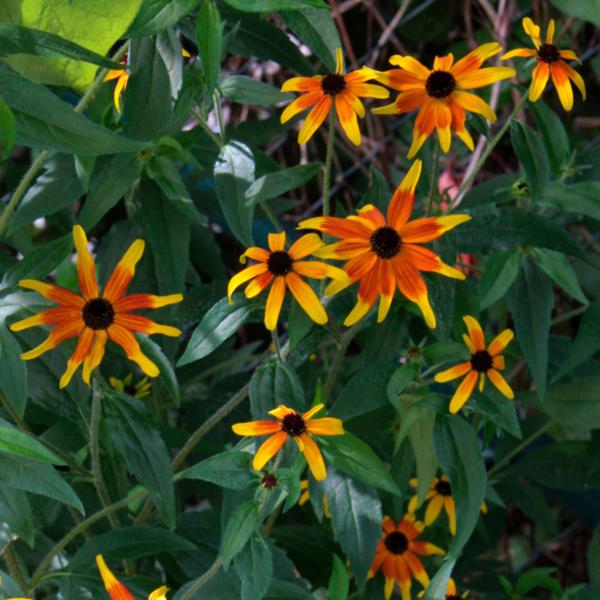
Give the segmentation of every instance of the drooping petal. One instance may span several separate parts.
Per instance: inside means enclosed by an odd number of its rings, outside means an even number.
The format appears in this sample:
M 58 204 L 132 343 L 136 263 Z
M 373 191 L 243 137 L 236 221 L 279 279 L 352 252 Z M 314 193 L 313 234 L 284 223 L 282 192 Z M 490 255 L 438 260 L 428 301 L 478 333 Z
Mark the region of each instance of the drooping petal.
M 476 351 L 484 350 L 485 346 L 484 333 L 478 321 L 473 317 L 469 315 L 464 315 L 463 320 L 467 327 L 470 338 Z
M 321 85 L 322 77 L 319 76 L 315 77 L 299 77 L 291 78 L 284 82 L 281 88 L 281 92 L 299 92 L 303 93 L 308 92 L 314 92 L 321 89 Z
M 445 102 L 439 101 L 434 104 L 434 111 L 436 124 L 436 128 L 439 142 L 442 152 L 446 153 L 450 150 L 451 142 L 451 131 L 452 115 L 450 109 Z
M 391 199 L 388 207 L 387 216 L 388 225 L 399 231 L 408 221 L 412 213 L 414 204 L 415 190 L 421 175 L 422 167 L 422 161 L 416 159 L 400 184 L 396 189 Z
M 439 217 L 427 217 L 414 220 L 409 222 L 400 229 L 399 233 L 403 241 L 407 243 L 415 244 L 428 242 L 438 238 L 443 234 L 461 224 L 470 220 L 472 216 L 464 214 L 458 214 Z
M 136 265 L 143 255 L 145 244 L 143 240 L 137 239 L 130 246 L 116 266 L 104 289 L 103 297 L 113 303 L 120 299 L 126 292 L 129 284 L 134 275 Z
M 268 233 L 268 246 L 271 252 L 285 251 L 286 235 L 285 231 L 278 233 Z
M 119 582 L 110 570 L 103 559 L 102 555 L 97 555 L 96 560 L 97 566 L 100 572 L 105 588 L 112 600 L 135 600 L 134 597 L 121 582 Z
M 484 61 L 500 52 L 502 48 L 500 44 L 496 42 L 489 42 L 478 47 L 466 55 L 458 61 L 456 63 L 451 70 L 452 75 L 456 78 L 466 73 L 472 72 L 480 68 Z
M 123 348 L 128 358 L 137 364 L 144 373 L 150 377 L 157 377 L 160 371 L 156 364 L 143 354 L 138 342 L 131 332 L 124 327 L 114 323 L 107 329 L 108 335 L 111 340 Z
M 444 496 L 438 494 L 429 501 L 426 509 L 424 519 L 426 525 L 429 526 L 437 519 L 442 509 L 444 502 Z
M 451 97 L 451 101 L 449 105 L 452 115 L 452 126 L 457 136 L 460 138 L 470 151 L 474 151 L 474 143 L 472 137 L 467 129 L 465 125 L 466 117 L 466 113 L 463 107 Z
M 394 260 L 393 264 L 399 289 L 405 297 L 418 305 L 422 313 L 426 323 L 431 328 L 436 328 L 436 318 L 431 307 L 429 300 L 426 286 L 421 276 L 416 269 L 409 264 L 407 264 L 400 260 Z
M 502 375 L 493 368 L 488 370 L 486 374 L 490 380 L 501 393 L 506 397 L 511 400 L 514 398 L 514 393 L 509 385 Z
M 285 296 L 286 282 L 284 277 L 279 276 L 274 279 L 266 301 L 264 323 L 266 328 L 271 331 L 276 329 L 279 317 Z
M 254 456 L 252 464 L 254 470 L 260 471 L 271 458 L 277 454 L 284 444 L 288 436 L 286 432 L 280 431 L 275 433 L 262 443 Z
M 478 376 L 478 372 L 473 370 L 474 371 L 469 372 L 458 387 L 450 402 L 450 412 L 454 414 L 460 410 L 469 398 L 476 384 Z
M 300 129 L 298 137 L 298 143 L 301 145 L 305 144 L 310 140 L 317 129 L 321 126 L 328 114 L 331 107 L 331 96 L 325 95 L 318 101 L 306 118 Z
M 529 99 L 532 103 L 539 99 L 545 88 L 550 74 L 550 70 L 548 64 L 542 61 L 537 64 L 532 73 L 532 79 L 529 91 Z
M 370 310 L 379 294 L 379 289 L 377 273 L 379 272 L 377 256 L 372 267 L 361 279 L 356 305 L 348 315 L 344 321 L 345 327 L 350 327 L 364 317 Z M 351 279 L 353 278 L 349 273 Z
M 319 84 L 319 90 L 304 94 L 293 101 L 284 109 L 280 117 L 280 122 L 283 124 L 290 120 L 298 114 L 306 110 L 324 96 Z
M 468 362 L 463 362 L 456 365 L 438 373 L 435 375 L 434 380 L 439 383 L 444 383 L 455 379 L 464 375 L 470 371 L 472 367 L 471 363 L 467 361 Z
M 248 422 L 238 423 L 232 425 L 233 432 L 241 436 L 258 436 L 276 433 L 281 430 L 281 423 L 274 420 L 260 420 Z
M 360 145 L 361 140 L 361 136 L 356 113 L 350 104 L 348 103 L 343 94 L 338 94 L 335 98 L 335 109 L 342 128 L 349 140 L 356 146 Z
M 453 498 L 450 496 L 445 498 L 445 510 L 448 517 L 449 523 L 449 530 L 452 535 L 456 535 L 456 516 L 455 503 Z
M 517 57 L 526 58 L 530 58 L 536 55 L 536 50 L 528 48 L 518 48 L 510 51 L 506 53 L 499 58 L 502 60 L 506 60 Z
M 89 385 L 92 372 L 100 365 L 105 353 L 105 347 L 108 336 L 106 331 L 102 330 L 98 330 L 95 335 L 94 342 L 91 350 L 84 360 L 82 372 L 82 378 L 85 383 Z M 140 386 L 138 397 L 142 397 L 142 395 L 147 395 L 145 392 L 150 389 L 150 385 L 145 378 L 138 386 Z M 130 384 L 132 379 L 132 378 L 130 374 L 125 380 L 126 384 L 128 378 Z M 142 384 L 145 380 L 146 384 Z
M 131 314 L 116 314 L 114 318 L 114 323 L 118 324 L 134 332 L 139 332 L 150 335 L 155 334 L 160 334 L 171 337 L 177 337 L 181 335 L 181 330 L 175 327 L 159 324 L 144 316 Z
M 394 269 L 390 261 L 380 261 L 380 292 L 381 292 L 378 312 L 377 321 L 379 323 L 383 322 L 388 315 L 396 289 L 396 281 Z
M 456 78 L 457 86 L 462 89 L 474 89 L 484 87 L 505 79 L 511 78 L 516 76 L 516 70 L 510 67 L 488 67 L 469 73 L 467 73 Z
M 302 236 L 291 245 L 288 252 L 291 257 L 294 261 L 302 259 L 314 253 L 318 249 L 324 246 L 324 243 L 320 236 L 314 233 L 309 233 Z
M 432 99 L 428 99 L 421 107 L 417 115 L 413 129 L 413 139 L 407 155 L 407 156 L 410 161 L 420 149 L 427 138 L 432 132 L 435 127 L 434 102 L 436 102 Z
M 95 264 L 94 259 L 88 249 L 88 240 L 83 228 L 79 225 L 73 226 L 73 236 L 77 254 L 77 265 L 79 285 L 83 297 L 87 300 L 97 298 L 99 294 L 95 271 Z
M 550 73 L 561 103 L 566 112 L 572 110 L 574 101 L 571 83 L 567 74 L 562 65 L 562 61 L 558 61 L 550 64 Z
M 301 279 L 299 275 L 292 271 L 285 276 L 285 281 L 292 294 L 296 300 L 309 317 L 315 322 L 319 324 L 325 324 L 328 320 L 328 316 L 318 297 L 309 285 Z
M 67 362 L 67 367 L 60 380 L 59 384 L 59 388 L 62 389 L 68 385 L 77 369 L 88 355 L 94 339 L 94 331 L 86 327 L 83 331 L 80 336 L 75 350 Z
M 451 97 L 461 106 L 468 111 L 481 115 L 494 124 L 497 118 L 495 113 L 487 103 L 477 95 L 462 91 L 454 91 Z
M 502 352 L 508 345 L 514 337 L 513 331 L 509 329 L 505 329 L 497 336 L 493 339 L 488 348 L 488 351 L 491 356 L 494 357 Z
M 40 356 L 49 350 L 54 348 L 67 339 L 78 336 L 83 330 L 85 326 L 83 319 L 79 318 L 75 320 L 63 323 L 54 328 L 43 342 L 36 347 L 22 354 L 20 359 L 27 360 L 31 360 Z
M 183 294 L 174 294 L 162 296 L 150 294 L 132 294 L 122 298 L 112 305 L 116 313 L 125 312 L 129 312 L 134 310 L 158 308 L 181 302 L 183 299 Z
M 235 275 L 228 281 L 227 294 L 229 302 L 232 302 L 232 295 L 238 287 L 253 278 L 266 272 L 268 269 L 267 265 L 263 263 L 258 263 L 260 264 L 253 265 L 244 269 Z
M 302 451 L 305 457 L 310 470 L 314 478 L 318 481 L 323 481 L 326 477 L 326 469 L 322 454 L 315 441 L 308 434 L 302 434 L 300 437 L 303 447 Z
M 124 72 L 117 80 L 113 93 L 113 100 L 115 108 L 120 115 L 122 111 L 121 108 L 121 93 L 126 89 L 129 77 L 129 74 Z
M 354 92 L 347 88 L 341 93 L 341 94 L 351 107 L 358 117 L 364 118 L 366 111 L 362 102 L 359 98 Z M 380 87 L 378 86 L 372 86 L 375 87 Z
M 581 94 L 584 101 L 586 100 L 586 90 L 585 83 L 583 79 L 580 74 L 576 71 L 568 64 L 563 62 L 561 65 L 563 70 L 567 75 L 573 82 L 579 90 Z
M 329 417 L 322 417 L 324 418 L 313 419 L 306 422 L 306 428 L 308 432 L 315 435 L 330 436 L 344 435 L 343 423 L 340 419 Z
M 408 565 L 413 576 L 425 589 L 429 584 L 429 578 L 425 570 L 423 565 L 416 555 L 409 551 L 402 555 L 404 559 Z
M 85 301 L 82 297 L 70 291 L 55 285 L 46 283 L 32 279 L 23 279 L 18 282 L 20 287 L 33 290 L 37 292 L 45 298 L 51 301 L 67 307 L 79 310 L 83 308 Z

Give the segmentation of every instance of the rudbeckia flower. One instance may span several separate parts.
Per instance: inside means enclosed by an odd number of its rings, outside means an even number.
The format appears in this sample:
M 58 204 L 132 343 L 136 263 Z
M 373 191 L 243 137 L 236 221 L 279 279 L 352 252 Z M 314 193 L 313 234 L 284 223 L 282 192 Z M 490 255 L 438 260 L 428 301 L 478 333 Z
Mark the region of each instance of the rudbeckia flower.
M 363 318 L 379 297 L 378 322 L 384 321 L 388 313 L 397 287 L 411 301 L 418 305 L 429 327 L 436 327 L 436 319 L 429 302 L 426 284 L 418 271 L 427 271 L 458 279 L 465 279 L 465 274 L 446 264 L 432 251 L 419 245 L 437 239 L 449 230 L 469 220 L 470 216 L 465 214 L 422 218 L 409 221 L 414 205 L 415 189 L 421 173 L 421 161 L 416 160 L 392 197 L 387 212 L 387 219 L 374 205 L 368 204 L 358 211 L 358 216 L 350 216 L 346 218 L 320 217 L 311 218 L 300 223 L 299 229 L 315 229 L 342 240 L 316 251 L 315 256 L 349 261 L 343 266 L 348 276 L 348 281 L 334 281 L 324 290 L 327 295 L 335 294 L 355 282 L 360 281 L 357 304 L 344 321 L 344 325 L 349 326 Z
M 455 413 L 459 411 L 469 398 L 479 378 L 479 390 L 483 392 L 486 375 L 500 392 L 509 399 L 513 399 L 514 393 L 499 371 L 505 368 L 504 358 L 500 353 L 508 346 L 514 335 L 511 329 L 506 329 L 496 336 L 486 349 L 483 330 L 475 318 L 467 315 L 463 317 L 469 333 L 463 335 L 463 339 L 471 354 L 470 360 L 456 365 L 435 375 L 434 380 L 439 383 L 444 383 L 462 376 L 466 375 L 453 396 L 450 403 L 450 412 Z
M 516 57 L 523 57 L 527 58 L 535 56 L 537 64 L 532 73 L 532 80 L 529 90 L 529 100 L 533 102 L 537 101 L 543 92 L 550 76 L 555 86 L 561 103 L 566 112 L 573 108 L 573 93 L 570 80 L 577 86 L 584 100 L 586 99 L 586 90 L 584 80 L 566 61 L 579 59 L 573 50 L 559 50 L 554 43 L 555 20 L 551 19 L 548 25 L 545 42 L 541 42 L 541 29 L 529 17 L 525 17 L 522 22 L 524 31 L 532 40 L 535 48 L 520 48 L 512 50 L 502 56 L 501 60 L 505 60 Z
M 318 324 L 325 324 L 328 320 L 328 316 L 319 299 L 310 286 L 302 280 L 302 276 L 315 279 L 329 277 L 339 280 L 346 280 L 346 274 L 340 269 L 321 262 L 303 260 L 325 244 L 316 234 L 306 234 L 292 244 L 289 250 L 285 251 L 286 233 L 282 233 L 268 235 L 268 250 L 260 247 L 249 247 L 239 260 L 244 263 L 247 257 L 259 263 L 244 269 L 231 278 L 228 285 L 227 294 L 230 302 L 232 302 L 232 295 L 239 286 L 250 281 L 245 290 L 246 298 L 253 298 L 271 285 L 266 303 L 264 322 L 266 328 L 271 331 L 276 328 L 287 288 L 309 317 Z
M 160 370 L 142 351 L 133 333 L 158 334 L 176 337 L 182 333 L 174 327 L 159 324 L 143 316 L 132 314 L 133 310 L 156 308 L 180 302 L 184 297 L 180 294 L 161 296 L 142 294 L 125 295 L 130 282 L 134 275 L 136 265 L 144 252 L 144 240 L 135 240 L 118 263 L 101 294 L 96 280 L 94 259 L 88 249 L 88 240 L 83 229 L 77 224 L 73 229 L 73 236 L 77 253 L 78 278 L 81 295 L 55 285 L 29 279 L 18 281 L 21 287 L 35 290 L 45 298 L 60 305 L 10 325 L 11 330 L 17 332 L 34 326 L 49 325 L 54 326 L 47 339 L 35 348 L 21 355 L 22 360 L 35 359 L 70 338 L 79 337 L 78 343 L 60 380 L 60 389 L 66 387 L 79 366 L 83 363 L 83 381 L 89 384 L 92 371 L 100 365 L 104 355 L 106 342 L 108 338 L 122 347 L 129 359 L 135 362 L 147 376 L 156 377 Z
M 302 506 L 307 503 L 310 499 L 309 488 L 309 483 L 307 479 L 305 479 L 300 481 L 301 494 L 298 501 L 298 505 Z M 329 504 L 327 494 L 323 494 L 323 513 L 326 518 L 331 518 L 331 514 L 329 508 Z
M 477 89 L 507 78 L 513 77 L 516 73 L 514 69 L 505 67 L 496 67 L 480 68 L 484 61 L 502 50 L 500 44 L 492 42 L 483 45 L 474 50 L 455 63 L 452 53 L 442 57 L 436 56 L 431 70 L 411 56 L 393 55 L 388 62 L 400 68 L 377 73 L 377 80 L 392 88 L 401 92 L 393 103 L 373 110 L 375 114 L 400 114 L 419 109 L 413 128 L 413 141 L 408 153 L 409 160 L 415 155 L 432 132 L 436 129 L 441 149 L 445 154 L 449 151 L 451 144 L 451 128 L 472 152 L 474 148 L 473 140 L 465 125 L 467 111 L 482 115 L 491 122 L 496 122 L 496 115 L 489 105 L 480 97 L 465 90 Z
M 112 388 L 116 390 L 137 398 L 142 398 L 151 394 L 151 385 L 147 377 L 145 377 L 135 384 L 133 382 L 133 376 L 130 372 L 123 380 L 113 377 L 109 377 L 109 382 Z
M 425 527 L 424 523 L 417 521 L 413 515 L 407 514 L 396 525 L 390 517 L 386 516 L 382 521 L 382 539 L 378 542 L 374 559 L 369 572 L 369 578 L 373 577 L 381 568 L 385 579 L 384 595 L 387 600 L 391 597 L 395 584 L 399 586 L 403 600 L 411 600 L 411 579 L 416 579 L 425 589 L 429 583 L 429 578 L 418 556 L 439 555 L 446 554 L 442 549 L 430 543 L 418 540 L 419 535 Z
M 335 436 L 344 434 L 343 424 L 340 419 L 328 417 L 312 419 L 325 405 L 321 403 L 316 405 L 303 414 L 299 414 L 293 409 L 280 405 L 268 413 L 279 420 L 263 420 L 234 424 L 231 429 L 237 434 L 243 436 L 259 436 L 271 434 L 269 438 L 260 446 L 253 459 L 253 469 L 261 470 L 268 461 L 282 448 L 289 436 L 297 443 L 299 449 L 304 455 L 312 474 L 319 481 L 326 479 L 326 467 L 321 453 L 316 443 L 311 436 Z
M 110 596 L 111 600 L 135 600 L 133 594 L 120 582 L 116 578 L 110 570 L 103 559 L 102 555 L 96 555 L 96 562 L 102 578 L 105 588 Z M 165 585 L 153 591 L 148 597 L 148 600 L 167 600 L 166 595 L 168 589 Z
M 427 503 L 424 519 L 425 526 L 433 524 L 440 514 L 443 507 L 447 515 L 449 523 L 449 530 L 452 535 L 456 535 L 456 516 L 455 503 L 452 494 L 452 489 L 447 476 L 443 476 L 434 478 L 428 491 L 425 496 Z M 415 514 L 417 508 L 418 496 L 416 493 L 409 502 L 408 511 L 411 514 Z M 416 488 L 418 484 L 418 480 L 414 478 L 409 481 L 410 485 Z M 487 513 L 487 506 L 484 501 L 481 506 L 481 511 Z
M 295 77 L 286 81 L 281 88 L 282 92 L 302 92 L 301 96 L 288 105 L 281 115 L 282 124 L 314 105 L 301 127 L 298 138 L 298 144 L 306 144 L 328 115 L 333 103 L 342 128 L 350 141 L 356 145 L 360 144 L 361 136 L 356 115 L 364 118 L 365 110 L 360 98 L 374 98 L 383 99 L 388 98 L 390 92 L 381 86 L 365 83 L 375 78 L 375 72 L 370 69 L 364 68 L 344 74 L 344 64 L 342 50 L 338 48 L 336 54 L 337 61 L 336 72 L 324 76 L 302 77 Z

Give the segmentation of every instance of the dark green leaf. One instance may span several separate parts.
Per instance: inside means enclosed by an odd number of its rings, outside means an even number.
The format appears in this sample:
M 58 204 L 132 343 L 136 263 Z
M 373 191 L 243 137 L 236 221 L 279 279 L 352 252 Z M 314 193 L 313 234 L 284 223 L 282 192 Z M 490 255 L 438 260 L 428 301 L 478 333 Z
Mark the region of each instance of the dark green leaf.
M 517 175 L 500 175 L 475 186 L 465 194 L 463 201 L 461 203 L 461 208 L 469 208 L 489 204 L 498 204 L 509 201 L 512 196 L 512 187 L 517 179 Z
M 173 529 L 175 522 L 175 501 L 173 485 L 173 474 L 169 454 L 154 422 L 144 403 L 126 394 L 106 389 L 104 393 L 104 406 L 106 413 L 107 426 L 116 447 L 131 472 L 148 490 L 159 512 L 169 527 Z
M 252 456 L 246 452 L 231 450 L 211 456 L 201 461 L 183 472 L 180 476 L 185 479 L 196 479 L 208 481 L 222 487 L 229 489 L 241 490 L 250 488 L 253 483 L 257 481 L 257 475 L 251 471 Z
M 264 201 L 281 196 L 289 191 L 300 187 L 312 179 L 321 168 L 319 163 L 310 163 L 310 164 L 293 167 L 265 175 L 256 180 L 247 190 L 245 194 L 247 206 L 251 206 Z
M 526 176 L 532 198 L 535 202 L 541 200 L 545 186 L 550 177 L 550 169 L 547 155 L 544 146 L 535 130 L 517 120 L 513 120 L 511 124 L 511 140 L 516 154 L 525 171 Z
M 576 2 L 571 2 L 568 0 L 550 0 L 553 5 L 563 13 L 592 23 L 599 27 L 600 27 L 600 0 L 579 0 Z
M 264 419 L 268 412 L 283 403 L 301 412 L 307 407 L 301 383 L 293 369 L 277 359 L 273 359 L 266 362 L 255 370 L 250 381 L 249 393 L 251 414 L 254 418 Z
M 34 520 L 30 505 L 26 494 L 22 491 L 4 485 L 0 487 L 0 520 L 8 524 L 11 533 L 20 537 L 31 547 L 33 547 L 35 536 Z
M 130 26 L 125 37 L 140 37 L 152 35 L 169 28 L 176 24 L 181 18 L 192 12 L 201 0 L 145 0 L 133 22 Z
M 138 335 L 137 338 L 142 352 L 146 355 L 158 366 L 160 371 L 158 380 L 162 382 L 170 397 L 178 407 L 180 403 L 180 397 L 178 381 L 173 366 L 169 360 L 165 355 L 158 344 L 148 337 L 143 335 Z
M 397 368 L 390 377 L 386 387 L 386 394 L 389 401 L 393 403 L 397 401 L 400 394 L 402 394 L 409 384 L 413 382 L 419 370 L 419 365 L 414 362 L 409 362 Z
M 473 408 L 487 417 L 496 425 L 517 438 L 521 438 L 522 435 L 518 420 L 514 401 L 510 400 L 505 397 L 490 384 L 489 383 L 484 395 L 477 393 L 469 400 Z
M 550 279 L 543 273 L 539 269 L 531 259 L 526 259 L 515 283 L 508 294 L 508 306 L 514 322 L 517 340 L 524 353 L 529 369 L 534 380 L 539 394 L 543 399 L 545 391 L 547 378 L 549 333 L 552 309 L 554 304 L 554 295 Z
M 563 124 L 563 120 L 544 102 L 535 102 L 530 105 L 534 113 L 538 130 L 540 131 L 553 173 L 559 177 L 562 168 L 570 156 L 570 145 L 568 135 Z
M 350 583 L 348 571 L 343 561 L 339 558 L 337 554 L 333 554 L 333 561 L 332 572 L 329 580 L 328 591 L 328 600 L 346 600 L 348 597 L 349 587 Z
M 250 77 L 239 75 L 232 75 L 223 81 L 220 85 L 220 90 L 224 96 L 233 101 L 242 104 L 267 106 L 295 98 L 292 94 L 282 93 L 279 89 Z
M 260 505 L 259 501 L 251 500 L 239 505 L 232 515 L 228 520 L 222 537 L 220 554 L 224 564 L 224 568 L 227 569 L 231 561 L 244 547 L 254 532 L 259 522 Z
M 177 363 L 178 367 L 188 364 L 205 357 L 221 345 L 227 339 L 235 333 L 241 325 L 247 321 L 252 315 L 253 311 L 256 307 L 255 303 L 239 300 L 231 305 L 226 298 L 223 298 L 207 312 L 198 326 L 194 331 L 183 355 Z
M 4 323 L 0 322 L 0 391 L 20 417 L 24 416 L 28 395 L 28 374 L 26 364 L 20 357 L 21 353 L 21 349 L 15 338 L 9 331 Z
M 0 158 L 3 160 L 9 157 L 16 142 L 16 125 L 14 116 L 10 108 L 0 96 Z
M 65 465 L 63 461 L 50 451 L 32 435 L 22 432 L 0 419 L 0 452 L 17 456 L 39 462 L 52 465 Z
M 573 268 L 562 253 L 540 248 L 533 248 L 530 252 L 538 265 L 548 276 L 564 290 L 574 298 L 585 305 L 588 301 L 581 288 L 576 274 Z
M 249 544 L 246 544 L 242 551 L 235 556 L 234 563 L 235 569 L 241 581 L 241 596 L 240 600 L 261 600 L 266 593 L 271 583 L 273 572 L 273 560 L 269 547 L 263 538 L 259 535 L 255 535 L 251 539 Z
M 427 409 L 436 398 L 428 399 L 428 406 L 423 406 L 419 403 L 418 408 L 408 409 L 405 413 L 406 426 L 403 421 L 403 429 L 399 433 L 399 440 L 408 426 L 408 435 L 413 451 L 416 467 L 418 504 L 422 503 L 438 468 L 438 462 L 433 445 L 433 431 L 435 420 L 435 414 Z
M 560 182 L 551 182 L 546 188 L 541 203 L 558 209 L 566 212 L 585 215 L 594 219 L 600 221 L 600 181 L 582 181 L 568 185 Z
M 327 8 L 327 4 L 322 0 L 224 0 L 225 2 L 238 10 L 246 12 L 265 12 L 281 10 L 298 10 L 312 7 L 323 8 Z
M 484 310 L 502 298 L 507 292 L 514 282 L 518 274 L 522 256 L 520 251 L 511 251 L 494 254 L 486 261 L 484 271 L 480 280 L 479 287 L 480 310 Z
M 223 31 L 223 27 L 218 9 L 215 3 L 211 0 L 204 0 L 203 4 L 199 12 L 196 31 L 196 37 L 199 49 L 199 54 L 203 67 L 207 91 L 210 96 L 215 87 L 219 75 L 220 69 L 222 51 Z

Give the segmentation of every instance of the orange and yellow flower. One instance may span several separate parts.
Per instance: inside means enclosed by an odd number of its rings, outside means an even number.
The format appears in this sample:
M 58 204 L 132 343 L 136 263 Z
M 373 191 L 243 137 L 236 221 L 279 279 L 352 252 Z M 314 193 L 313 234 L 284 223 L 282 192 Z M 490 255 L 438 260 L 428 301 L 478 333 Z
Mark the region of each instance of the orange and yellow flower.
M 418 305 L 429 327 L 436 327 L 436 319 L 429 302 L 427 288 L 419 271 L 435 272 L 450 277 L 463 280 L 466 275 L 446 264 L 432 251 L 419 245 L 437 239 L 449 230 L 471 219 L 469 215 L 462 214 L 409 220 L 413 210 L 415 191 L 421 172 L 421 161 L 416 160 L 392 197 L 387 212 L 387 219 L 374 205 L 368 204 L 358 211 L 358 215 L 345 218 L 327 217 L 314 217 L 299 223 L 299 229 L 315 229 L 342 240 L 314 251 L 316 256 L 348 261 L 344 267 L 349 279 L 333 281 L 325 290 L 326 295 L 335 294 L 355 282 L 360 281 L 357 304 L 343 322 L 347 326 L 354 324 L 366 315 L 379 297 L 378 322 L 383 321 L 388 314 L 396 289 L 411 301 Z
M 388 515 L 382 519 L 382 539 L 378 542 L 374 559 L 369 572 L 369 578 L 373 577 L 381 568 L 385 579 L 384 593 L 386 600 L 390 599 L 396 583 L 400 589 L 402 600 L 411 600 L 411 582 L 414 577 L 425 589 L 429 583 L 429 577 L 418 556 L 439 555 L 445 555 L 444 550 L 430 543 L 418 539 L 425 526 L 422 522 L 416 520 L 414 515 L 407 514 L 396 524 Z
M 484 333 L 478 321 L 473 316 L 463 316 L 469 334 L 463 334 L 463 339 L 471 354 L 470 360 L 456 365 L 435 375 L 435 382 L 444 383 L 466 375 L 450 401 L 450 413 L 457 413 L 468 400 L 479 378 L 479 391 L 483 392 L 486 376 L 504 396 L 510 399 L 514 399 L 514 394 L 509 385 L 499 371 L 505 368 L 504 357 L 500 354 L 507 346 L 514 337 L 513 330 L 506 329 L 496 336 L 486 349 Z
M 77 264 L 80 295 L 56 285 L 30 279 L 18 281 L 21 287 L 35 290 L 45 298 L 60 305 L 10 325 L 11 330 L 17 332 L 36 326 L 49 325 L 53 327 L 47 339 L 35 348 L 21 355 L 22 360 L 35 359 L 70 338 L 79 337 L 78 343 L 60 380 L 60 389 L 66 387 L 79 366 L 83 363 L 83 381 L 89 384 L 92 371 L 100 365 L 104 355 L 106 342 L 110 339 L 122 347 L 128 358 L 136 363 L 147 376 L 156 377 L 159 373 L 159 367 L 144 355 L 133 333 L 158 334 L 176 337 L 182 333 L 174 327 L 159 324 L 143 316 L 132 314 L 133 310 L 156 308 L 180 302 L 184 297 L 180 294 L 161 296 L 146 294 L 125 295 L 135 272 L 135 267 L 144 252 L 144 241 L 140 239 L 134 241 L 115 268 L 101 296 L 96 278 L 94 260 L 88 248 L 88 240 L 83 229 L 77 224 L 73 229 L 73 236 L 77 253 Z
M 258 263 L 244 269 L 230 279 L 227 292 L 230 303 L 234 292 L 240 285 L 250 281 L 245 290 L 245 297 L 253 298 L 271 285 L 266 303 L 264 322 L 266 328 L 272 331 L 276 328 L 287 288 L 309 317 L 318 324 L 325 324 L 328 320 L 328 316 L 321 302 L 311 287 L 303 281 L 302 276 L 315 279 L 332 278 L 339 281 L 345 281 L 347 277 L 344 271 L 322 262 L 303 260 L 325 244 L 316 233 L 304 235 L 292 244 L 289 250 L 285 251 L 286 233 L 268 234 L 268 250 L 260 247 L 250 247 L 239 259 L 244 263 L 248 257 Z
M 143 398 L 149 396 L 151 393 L 151 385 L 147 377 L 145 377 L 135 384 L 133 382 L 133 375 L 130 373 L 122 380 L 115 377 L 109 377 L 109 382 L 112 388 L 116 390 L 137 398 Z
M 554 43 L 555 20 L 551 19 L 548 25 L 545 42 L 541 41 L 541 29 L 529 17 L 525 17 L 522 22 L 524 31 L 531 39 L 535 48 L 520 48 L 512 50 L 502 56 L 502 60 L 518 57 L 530 58 L 535 56 L 537 64 L 532 73 L 532 79 L 529 91 L 529 101 L 536 102 L 542 94 L 550 77 L 551 77 L 558 94 L 561 104 L 566 111 L 570 111 L 573 106 L 573 94 L 571 81 L 578 87 L 584 101 L 586 97 L 586 90 L 584 80 L 566 61 L 579 59 L 573 50 L 559 50 Z
M 324 408 L 324 404 L 319 403 L 303 414 L 299 414 L 293 409 L 280 405 L 268 413 L 279 420 L 263 420 L 233 424 L 231 429 L 237 434 L 243 436 L 254 436 L 271 435 L 259 448 L 253 458 L 253 468 L 258 471 L 262 469 L 267 462 L 278 453 L 290 435 L 297 444 L 299 449 L 304 455 L 312 474 L 316 480 L 321 481 L 326 478 L 326 467 L 320 449 L 311 436 L 335 436 L 344 434 L 343 422 L 339 419 L 328 417 L 313 419 L 313 417 Z
M 286 107 L 281 116 L 282 124 L 312 106 L 312 109 L 301 127 L 298 138 L 298 144 L 306 144 L 321 125 L 334 105 L 340 123 L 349 140 L 356 145 L 360 145 L 361 137 L 357 116 L 364 117 L 365 109 L 360 98 L 374 98 L 383 99 L 388 98 L 389 92 L 382 86 L 366 83 L 375 78 L 375 72 L 370 69 L 364 68 L 344 74 L 344 63 L 342 50 L 338 48 L 336 54 L 337 61 L 336 72 L 324 76 L 302 77 L 295 77 L 286 81 L 280 89 L 284 92 L 299 92 L 303 94 Z
M 496 115 L 489 105 L 478 96 L 467 91 L 487 86 L 495 82 L 512 77 L 516 74 L 515 69 L 504 67 L 495 67 L 481 68 L 484 61 L 500 52 L 502 48 L 499 43 L 491 42 L 477 48 L 455 63 L 452 53 L 442 57 L 436 56 L 431 70 L 411 56 L 393 55 L 388 62 L 400 68 L 376 73 L 376 80 L 390 87 L 401 92 L 393 103 L 373 110 L 375 114 L 400 114 L 419 109 L 413 128 L 413 141 L 408 153 L 409 159 L 415 156 L 427 138 L 436 130 L 440 146 L 443 152 L 447 153 L 451 145 L 451 133 L 452 129 L 471 151 L 474 149 L 473 139 L 465 126 L 466 111 L 482 115 L 491 122 L 496 122 Z
M 127 589 L 125 585 L 118 581 L 114 575 L 110 570 L 103 559 L 102 555 L 96 555 L 96 562 L 102 578 L 105 588 L 110 596 L 111 600 L 135 600 L 133 594 Z M 168 589 L 166 586 L 162 586 L 155 590 L 148 596 L 148 600 L 167 600 L 166 596 Z

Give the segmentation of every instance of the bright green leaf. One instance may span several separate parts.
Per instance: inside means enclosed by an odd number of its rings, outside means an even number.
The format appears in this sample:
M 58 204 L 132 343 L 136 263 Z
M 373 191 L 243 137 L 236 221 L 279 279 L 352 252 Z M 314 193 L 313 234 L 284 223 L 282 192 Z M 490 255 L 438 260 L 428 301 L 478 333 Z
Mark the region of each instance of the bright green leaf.
M 254 532 L 259 522 L 260 504 L 258 501 L 250 500 L 237 507 L 237 508 L 228 520 L 222 537 L 220 553 L 225 569 L 227 569 L 231 561 L 244 547 Z

